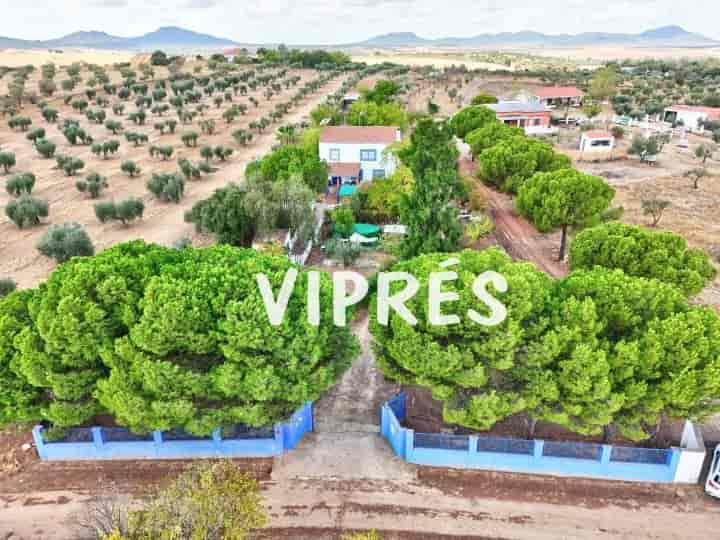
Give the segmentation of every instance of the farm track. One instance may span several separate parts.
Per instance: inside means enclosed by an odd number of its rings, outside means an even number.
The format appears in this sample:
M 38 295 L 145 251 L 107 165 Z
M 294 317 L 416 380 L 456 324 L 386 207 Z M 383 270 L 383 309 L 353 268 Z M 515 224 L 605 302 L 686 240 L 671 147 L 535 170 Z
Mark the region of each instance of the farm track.
M 568 272 L 566 263 L 556 261 L 559 247 L 559 235 L 544 235 L 540 233 L 514 210 L 514 202 L 508 195 L 498 192 L 478 182 L 477 185 L 487 201 L 490 216 L 495 224 L 494 235 L 498 242 L 510 256 L 516 259 L 535 263 L 539 269 L 556 278 L 564 276 Z M 460 161 L 460 170 L 463 175 L 470 177 L 474 177 L 478 165 L 465 156 Z
M 707 539 L 707 531 L 720 517 L 720 506 L 704 497 L 699 487 L 626 483 L 449 469 L 418 468 L 398 460 L 377 432 L 377 405 L 394 394 L 396 388 L 382 378 L 371 350 L 365 313 L 352 327 L 362 344 L 362 353 L 338 385 L 316 404 L 316 432 L 305 436 L 296 450 L 275 460 L 237 460 L 238 464 L 260 478 L 270 523 L 257 539 L 338 540 L 348 531 L 375 529 L 382 532 L 384 540 L 556 540 L 560 538 L 609 540 L 622 539 Z M 0 482 L 0 538 L 12 540 L 79 540 L 72 525 L 72 516 L 81 511 L 90 494 L 113 485 L 125 492 L 140 494 L 180 470 L 187 462 L 148 461 L 108 463 L 35 463 L 9 481 Z

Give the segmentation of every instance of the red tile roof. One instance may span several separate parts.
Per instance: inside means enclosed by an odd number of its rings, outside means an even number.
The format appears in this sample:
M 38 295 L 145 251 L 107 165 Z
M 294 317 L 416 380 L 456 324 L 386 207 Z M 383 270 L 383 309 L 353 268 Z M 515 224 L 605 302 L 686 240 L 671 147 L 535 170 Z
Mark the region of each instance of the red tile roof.
M 707 114 L 709 118 L 715 120 L 720 119 L 720 108 L 700 106 L 676 105 L 666 108 L 669 110 L 674 110 L 679 111 L 681 110 L 698 112 Z
M 614 136 L 610 132 L 603 130 L 590 130 L 583 133 L 586 138 L 597 139 L 610 138 Z
M 330 175 L 334 177 L 359 177 L 360 173 L 360 163 L 333 162 L 329 164 L 330 171 Z
M 576 87 L 564 87 L 557 86 L 553 87 L 545 87 L 539 88 L 534 91 L 534 96 L 545 99 L 568 98 L 579 97 L 583 97 L 584 93 Z
M 392 144 L 397 142 L 397 133 L 400 128 L 389 126 L 334 126 L 325 128 L 320 139 L 320 143 L 333 143 L 360 144 L 364 143 L 373 144 Z

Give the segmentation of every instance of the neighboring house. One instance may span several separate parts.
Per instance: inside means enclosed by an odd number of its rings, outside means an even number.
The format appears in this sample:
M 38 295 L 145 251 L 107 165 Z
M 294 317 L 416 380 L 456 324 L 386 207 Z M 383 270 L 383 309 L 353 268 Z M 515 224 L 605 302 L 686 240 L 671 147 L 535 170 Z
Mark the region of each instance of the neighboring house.
M 505 101 L 500 103 L 485 105 L 489 108 L 495 111 L 498 120 L 510 126 L 524 128 L 527 135 L 547 134 L 555 131 L 551 126 L 551 112 L 548 108 L 541 104 L 516 101 Z
M 720 121 L 720 108 L 698 106 L 676 105 L 665 109 L 663 117 L 664 121 L 674 125 L 681 124 L 690 131 L 695 132 L 702 132 L 703 130 L 701 123 L 707 121 Z
M 610 151 L 614 148 L 615 142 L 614 136 L 609 132 L 602 130 L 590 130 L 582 134 L 579 148 L 581 152 L 606 151 Z
M 356 92 L 351 92 L 343 96 L 342 105 L 343 110 L 347 110 L 356 102 L 361 98 L 360 94 Z
M 584 93 L 576 87 L 566 87 L 554 86 L 552 87 L 542 87 L 530 92 L 529 93 L 531 101 L 553 108 L 566 106 L 577 107 L 581 106 L 584 97 Z
M 329 179 L 330 185 L 356 183 L 389 176 L 394 173 L 398 165 L 397 160 L 394 155 L 385 151 L 392 145 L 401 141 L 401 133 L 398 127 L 374 126 L 334 126 L 324 128 L 319 141 L 319 157 L 328 163 L 330 170 Z

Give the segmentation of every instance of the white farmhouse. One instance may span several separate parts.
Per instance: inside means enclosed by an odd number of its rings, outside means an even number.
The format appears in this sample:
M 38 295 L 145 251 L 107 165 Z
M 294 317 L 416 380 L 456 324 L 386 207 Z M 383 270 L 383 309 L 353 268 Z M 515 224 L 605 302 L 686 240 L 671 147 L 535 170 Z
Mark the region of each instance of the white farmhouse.
M 720 120 L 720 108 L 698 106 L 678 105 L 665 108 L 663 119 L 665 122 L 673 124 L 681 124 L 689 130 L 700 134 L 703 130 L 702 123 L 708 121 L 716 121 Z
M 387 151 L 390 146 L 401 141 L 402 136 L 399 128 L 383 126 L 334 126 L 324 128 L 319 141 L 319 153 L 320 159 L 326 161 L 330 168 L 329 181 L 330 185 L 351 184 L 389 176 L 394 173 L 398 165 L 397 160 L 391 152 Z

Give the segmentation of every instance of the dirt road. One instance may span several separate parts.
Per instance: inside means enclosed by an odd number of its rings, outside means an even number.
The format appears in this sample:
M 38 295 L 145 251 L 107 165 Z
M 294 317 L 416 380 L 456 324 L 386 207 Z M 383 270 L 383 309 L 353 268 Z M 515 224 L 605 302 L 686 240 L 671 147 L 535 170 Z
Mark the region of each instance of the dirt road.
M 494 234 L 498 242 L 507 252 L 514 259 L 534 262 L 539 269 L 554 277 L 561 277 L 567 273 L 567 264 L 558 261 L 560 241 L 559 234 L 542 234 L 516 212 L 512 198 L 507 195 L 491 189 L 479 182 L 478 187 L 482 192 L 487 202 L 489 213 L 495 224 Z M 460 161 L 460 172 L 469 177 L 474 177 L 478 165 L 467 156 L 463 156 Z
M 269 477 L 269 460 L 241 461 L 242 466 L 253 471 L 262 481 L 263 496 L 270 516 L 270 527 L 261 534 L 260 539 L 339 539 L 342 531 L 376 529 L 387 539 L 478 539 L 555 540 L 560 538 L 587 539 L 704 539 L 720 518 L 720 505 L 704 497 L 698 487 L 637 484 L 441 469 L 417 468 L 396 458 L 377 430 L 379 404 L 393 394 L 396 387 L 383 379 L 371 352 L 366 316 L 353 328 L 362 342 L 363 352 L 336 387 L 316 404 L 316 432 L 305 436 L 296 450 L 275 460 Z M 72 515 L 82 510 L 89 492 L 111 483 L 130 493 L 155 484 L 165 475 L 175 473 L 183 465 L 176 462 L 144 462 L 138 463 L 86 464 L 39 463 L 10 482 L 0 483 L 0 538 L 10 540 L 73 540 L 79 538 L 72 524 Z

